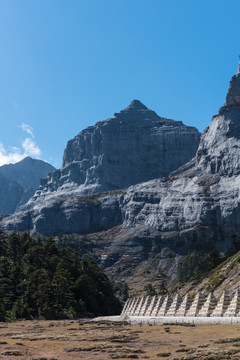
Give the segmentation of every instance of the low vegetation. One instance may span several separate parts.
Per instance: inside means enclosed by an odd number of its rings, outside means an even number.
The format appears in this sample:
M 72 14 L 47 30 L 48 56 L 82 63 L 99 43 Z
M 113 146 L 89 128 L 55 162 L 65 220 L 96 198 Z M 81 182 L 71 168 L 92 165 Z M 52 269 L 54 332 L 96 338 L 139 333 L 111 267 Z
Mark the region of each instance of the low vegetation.
M 8 236 L 1 233 L 0 238 L 0 321 L 15 319 L 26 319 L 41 318 L 52 319 L 72 317 L 119 314 L 121 308 L 121 304 L 114 294 L 111 282 L 94 261 L 87 258 L 81 258 L 81 254 L 69 248 L 62 248 L 57 245 L 52 238 L 48 238 L 44 243 L 41 239 L 33 239 L 25 233 L 20 235 L 14 233 Z
M 237 285 L 239 280 L 240 262 L 240 238 L 233 234 L 232 239 L 232 245 L 226 254 L 219 256 L 219 254 L 215 252 L 205 252 L 202 250 L 195 250 L 189 253 L 187 257 L 179 264 L 177 274 L 180 287 L 183 291 L 191 292 L 193 295 L 197 292 L 202 292 L 217 291 L 217 297 L 224 289 L 230 295 L 234 294 L 238 287 Z
M 0 328 L 0 337 L 2 341 L 0 352 L 0 359 L 39 360 L 53 360 L 62 359 L 66 360 L 87 359 L 109 360 L 114 359 L 149 359 L 154 360 L 159 359 L 180 360 L 224 360 L 228 359 L 235 360 L 239 359 L 240 354 L 239 325 L 197 325 L 193 327 L 185 326 L 188 324 L 168 325 L 168 333 L 165 325 L 154 325 L 140 324 L 132 325 L 122 322 L 92 322 L 84 320 L 78 321 L 67 320 L 61 321 L 21 321 L 2 324 Z

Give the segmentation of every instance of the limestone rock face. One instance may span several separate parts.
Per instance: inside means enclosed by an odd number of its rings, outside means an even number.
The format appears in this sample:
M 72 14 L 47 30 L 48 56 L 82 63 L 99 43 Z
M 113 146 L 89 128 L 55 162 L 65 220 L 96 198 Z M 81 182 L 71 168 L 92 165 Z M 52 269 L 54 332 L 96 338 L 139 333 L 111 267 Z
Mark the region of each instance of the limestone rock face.
M 167 179 L 157 179 L 131 187 L 126 191 L 121 199 L 121 206 L 123 217 L 123 227 L 128 228 L 134 227 L 140 229 L 141 227 L 158 230 L 162 239 L 170 240 L 176 244 L 182 240 L 186 242 L 202 241 L 214 239 L 217 246 L 223 249 L 231 246 L 230 239 L 233 234 L 240 235 L 240 105 L 231 100 L 240 96 L 240 77 L 238 73 L 232 78 L 225 106 L 221 108 L 218 115 L 214 116 L 210 125 L 203 134 L 195 157 L 189 162 L 175 172 Z
M 9 214 L 15 211 L 18 206 L 25 204 L 34 193 L 38 187 L 40 183 L 40 179 L 48 175 L 49 171 L 50 172 L 56 169 L 45 161 L 33 159 L 29 157 L 27 157 L 19 162 L 15 164 L 10 164 L 4 165 L 0 167 L 0 214 Z
M 62 168 L 50 174 L 48 178 L 41 181 L 41 185 L 35 195 L 35 199 L 43 200 L 52 196 L 63 197 L 69 195 L 79 195 L 92 194 L 119 189 L 124 189 L 132 185 L 155 178 L 164 177 L 188 161 L 195 155 L 200 139 L 200 134 L 195 128 L 183 125 L 183 123 L 159 117 L 155 112 L 150 110 L 139 101 L 133 100 L 129 106 L 109 119 L 97 123 L 93 126 L 89 127 L 82 131 L 73 139 L 69 141 L 64 153 Z
M 16 212 L 7 218 L 2 219 L 4 226 L 7 231 L 18 231 L 22 232 L 31 229 L 31 233 L 37 233 L 50 236 L 50 235 L 74 233 L 78 233 L 85 234 L 91 232 L 96 232 L 108 229 L 110 227 L 118 225 L 121 223 L 121 214 L 119 206 L 119 196 L 113 196 L 109 195 L 101 199 L 93 196 L 87 196 L 79 197 L 79 196 L 63 198 L 50 198 L 39 204 L 29 209 L 29 211 L 25 205 L 24 210 Z

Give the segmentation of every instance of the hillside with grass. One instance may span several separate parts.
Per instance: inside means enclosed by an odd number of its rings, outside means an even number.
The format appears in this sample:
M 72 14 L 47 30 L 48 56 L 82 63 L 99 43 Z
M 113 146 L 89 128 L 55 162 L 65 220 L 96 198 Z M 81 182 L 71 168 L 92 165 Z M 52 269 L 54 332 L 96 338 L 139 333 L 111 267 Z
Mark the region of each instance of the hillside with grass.
M 189 292 L 194 296 L 197 292 L 201 292 L 205 294 L 212 292 L 217 298 L 224 291 L 226 291 L 228 295 L 232 295 L 239 289 L 240 267 L 240 251 L 236 249 L 222 258 L 221 258 L 215 254 L 215 266 L 213 266 L 214 262 L 211 262 L 211 254 L 205 254 L 204 258 L 205 262 L 205 267 L 198 268 L 193 266 L 189 273 L 190 278 L 186 281 L 180 281 L 184 280 L 183 273 L 183 269 L 190 269 L 189 265 L 192 259 L 196 256 L 195 260 L 201 263 L 201 256 L 197 252 L 189 254 L 181 264 L 179 264 L 178 272 L 179 280 L 179 292 L 183 294 Z M 190 274 L 192 270 L 192 277 Z M 198 269 L 198 272 L 194 271 Z

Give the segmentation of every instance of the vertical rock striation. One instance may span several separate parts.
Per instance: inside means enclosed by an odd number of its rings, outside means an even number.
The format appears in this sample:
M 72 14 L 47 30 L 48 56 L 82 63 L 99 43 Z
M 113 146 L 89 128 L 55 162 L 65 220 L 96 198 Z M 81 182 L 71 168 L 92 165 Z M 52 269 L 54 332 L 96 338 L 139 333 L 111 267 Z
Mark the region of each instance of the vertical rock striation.
M 48 178 L 42 180 L 41 185 L 35 195 L 36 200 L 43 200 L 50 197 L 62 197 L 70 195 L 81 195 L 92 194 L 126 188 L 132 185 L 155 178 L 164 177 L 192 158 L 195 154 L 199 143 L 200 133 L 193 127 L 185 126 L 182 122 L 166 119 L 158 116 L 154 111 L 150 110 L 138 100 L 133 100 L 129 106 L 112 117 L 87 128 L 79 133 L 75 138 L 69 141 L 64 152 L 62 168 L 50 174 Z

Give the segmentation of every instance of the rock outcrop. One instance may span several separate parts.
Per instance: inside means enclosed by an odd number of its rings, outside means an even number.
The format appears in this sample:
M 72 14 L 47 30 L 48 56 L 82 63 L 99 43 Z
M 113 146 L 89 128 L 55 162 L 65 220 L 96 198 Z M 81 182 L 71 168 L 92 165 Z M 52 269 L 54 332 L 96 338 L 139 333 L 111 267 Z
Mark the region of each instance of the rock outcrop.
M 171 172 L 188 161 L 195 155 L 200 139 L 200 133 L 193 127 L 186 126 L 181 122 L 159 117 L 155 112 L 150 110 L 139 101 L 133 100 L 129 106 L 109 119 L 97 123 L 93 126 L 89 127 L 82 131 L 73 139 L 69 141 L 64 153 L 62 168 L 52 173 L 45 179 L 41 181 L 41 185 L 35 195 L 34 199 L 42 201 L 53 197 L 63 197 L 71 195 L 80 195 L 93 194 L 127 188 L 132 185 L 156 178 L 168 176 Z
M 40 179 L 46 177 L 50 172 L 56 170 L 53 166 L 48 163 L 41 160 L 34 159 L 27 157 L 21 161 L 17 163 L 4 165 L 0 167 L 0 214 L 4 215 L 12 213 L 16 210 L 18 206 L 25 204 L 35 192 L 38 187 L 40 183 Z

